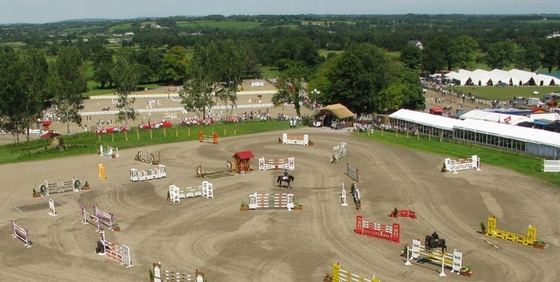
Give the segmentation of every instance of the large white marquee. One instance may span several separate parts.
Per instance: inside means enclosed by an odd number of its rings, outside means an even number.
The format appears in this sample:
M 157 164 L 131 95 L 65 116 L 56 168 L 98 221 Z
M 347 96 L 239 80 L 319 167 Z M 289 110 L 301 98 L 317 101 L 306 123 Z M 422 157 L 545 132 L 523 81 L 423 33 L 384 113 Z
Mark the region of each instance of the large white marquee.
M 479 69 L 472 71 L 461 69 L 451 72 L 445 75 L 444 78 L 458 85 L 489 86 L 495 86 L 501 84 L 505 84 L 511 86 L 555 86 L 560 85 L 560 79 L 548 74 L 537 73 L 514 69 L 507 71 L 496 69 L 489 71 Z

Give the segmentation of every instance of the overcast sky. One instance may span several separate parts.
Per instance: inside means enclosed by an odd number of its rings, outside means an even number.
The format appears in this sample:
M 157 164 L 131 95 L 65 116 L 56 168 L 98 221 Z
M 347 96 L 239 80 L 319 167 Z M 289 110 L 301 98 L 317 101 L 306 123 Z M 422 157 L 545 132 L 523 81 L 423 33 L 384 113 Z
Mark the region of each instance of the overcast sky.
M 226 16 L 236 14 L 252 15 L 259 14 L 405 14 L 409 13 L 420 14 L 533 14 L 537 13 L 560 14 L 560 1 L 555 0 L 405 0 L 247 0 L 75 0 L 0 0 L 0 23 L 46 23 L 72 19 L 98 18 L 111 19 L 127 19 L 139 17 L 165 17 L 181 15 L 198 15 L 221 14 Z

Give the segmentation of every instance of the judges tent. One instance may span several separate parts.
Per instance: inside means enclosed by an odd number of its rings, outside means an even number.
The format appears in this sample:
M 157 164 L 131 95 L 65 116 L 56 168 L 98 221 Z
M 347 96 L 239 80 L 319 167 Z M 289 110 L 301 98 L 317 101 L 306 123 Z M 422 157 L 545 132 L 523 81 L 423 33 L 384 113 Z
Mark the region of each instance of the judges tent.
M 340 121 L 345 120 L 351 120 L 355 115 L 343 105 L 339 103 L 335 104 L 329 105 L 321 109 L 316 113 L 314 115 L 315 119 L 324 116 L 323 121 L 323 126 L 331 126 L 333 121 L 340 120 Z M 351 125 L 349 123 L 345 123 L 348 125 Z

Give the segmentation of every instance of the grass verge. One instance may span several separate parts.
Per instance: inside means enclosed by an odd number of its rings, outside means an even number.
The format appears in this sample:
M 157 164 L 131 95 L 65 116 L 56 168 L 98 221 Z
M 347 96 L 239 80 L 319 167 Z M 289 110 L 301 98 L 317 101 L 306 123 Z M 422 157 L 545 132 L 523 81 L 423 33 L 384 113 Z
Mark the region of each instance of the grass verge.
M 484 147 L 476 144 L 447 140 L 440 142 L 438 138 L 431 138 L 430 140 L 425 136 L 418 137 L 410 135 L 407 137 L 406 133 L 399 133 L 384 131 L 382 136 L 382 130 L 377 130 L 372 134 L 368 135 L 363 133 L 358 136 L 377 142 L 400 146 L 422 151 L 440 154 L 446 157 L 466 158 L 476 154 L 482 159 L 482 170 L 484 170 L 484 165 L 493 165 L 509 169 L 546 182 L 560 188 L 560 178 L 557 173 L 542 173 L 542 159 L 525 155 L 511 151 L 506 151 L 495 148 Z

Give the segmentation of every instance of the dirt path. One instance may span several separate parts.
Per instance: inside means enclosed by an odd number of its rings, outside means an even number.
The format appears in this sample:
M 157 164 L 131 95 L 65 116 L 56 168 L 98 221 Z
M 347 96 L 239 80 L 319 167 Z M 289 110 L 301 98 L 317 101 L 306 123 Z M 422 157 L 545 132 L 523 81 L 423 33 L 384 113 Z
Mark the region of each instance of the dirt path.
M 94 155 L 0 166 L 5 174 L 0 212 L 0 264 L 3 280 L 28 281 L 147 281 L 151 263 L 160 261 L 165 269 L 193 274 L 195 268 L 205 272 L 209 281 L 321 281 L 333 262 L 341 262 L 343 269 L 368 277 L 373 275 L 384 281 L 436 281 L 440 267 L 429 263 L 406 266 L 399 254 L 404 245 L 435 230 L 445 239 L 450 250 L 456 249 L 463 252 L 465 262 L 473 263 L 474 281 L 554 281 L 560 274 L 555 265 L 560 257 L 559 248 L 560 222 L 558 218 L 560 195 L 558 190 L 513 172 L 483 164 L 482 171 L 460 171 L 457 175 L 439 172 L 443 157 L 371 142 L 346 132 L 312 128 L 289 130 L 295 134 L 309 134 L 315 146 L 278 145 L 276 141 L 281 132 L 222 138 L 219 145 L 189 142 L 143 147 L 160 153 L 168 175 L 165 179 L 134 183 L 129 181 L 129 168 L 145 169 L 152 166 L 132 160 L 137 150 L 119 150 L 120 158 L 110 159 Z M 294 155 L 296 162 L 294 189 L 295 199 L 303 204 L 304 211 L 279 210 L 240 212 L 238 205 L 252 193 L 286 192 L 275 186 L 274 180 L 282 171 L 254 171 L 248 174 L 208 180 L 214 184 L 215 199 L 188 199 L 174 204 L 166 201 L 166 193 L 171 183 L 183 187 L 200 185 L 202 179 L 194 178 L 196 165 L 202 164 L 206 171 L 221 170 L 236 151 L 251 150 L 256 157 L 281 158 Z M 114 212 L 122 232 L 107 231 L 108 241 L 129 245 L 134 266 L 128 269 L 106 258 L 93 254 L 98 235 L 93 226 L 80 224 L 80 206 L 89 208 L 97 203 L 102 210 Z M 500 248 L 494 249 L 482 240 L 476 231 L 489 214 L 498 216 L 498 228 L 524 234 L 529 223 L 538 227 L 538 236 L 548 241 L 547 249 L 539 250 L 503 240 L 487 238 Z M 46 179 L 52 182 L 66 180 L 73 176 L 89 182 L 93 189 L 77 193 L 54 194 L 49 197 L 56 201 L 59 216 L 48 216 L 47 197 L 33 199 L 30 192 Z M 363 215 L 365 220 L 386 224 L 400 223 L 402 227 L 402 243 L 398 244 L 353 233 L 356 215 Z M 363 210 L 339 206 L 340 183 L 350 187 L 351 180 L 344 174 L 346 160 L 360 169 Z M 11 239 L 10 218 L 29 229 L 33 247 L 27 250 L 19 240 Z M 350 156 L 337 164 L 328 163 L 332 150 L 340 141 L 348 142 Z M 386 215 L 395 208 L 416 210 L 419 219 L 390 219 Z M 106 166 L 107 180 L 100 180 L 96 172 L 99 162 Z M 447 272 L 449 282 L 466 279 Z

